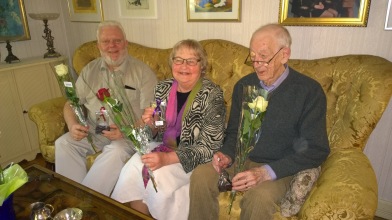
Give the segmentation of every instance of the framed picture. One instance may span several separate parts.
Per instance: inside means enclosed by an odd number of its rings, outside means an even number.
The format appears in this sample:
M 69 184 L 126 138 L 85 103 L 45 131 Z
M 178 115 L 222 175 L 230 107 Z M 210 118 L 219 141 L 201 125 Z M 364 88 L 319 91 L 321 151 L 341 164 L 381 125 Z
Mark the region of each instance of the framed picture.
M 120 0 L 119 8 L 120 12 L 120 17 L 124 18 L 145 19 L 156 19 L 157 17 L 157 0 Z
M 27 21 L 24 4 L 24 0 L 1 0 L 0 3 L 0 39 L 3 41 L 8 40 L 12 41 L 23 40 L 27 40 L 31 39 Z
M 103 10 L 102 5 L 102 0 L 68 0 L 68 3 L 70 18 L 71 21 L 80 22 L 99 22 L 104 20 Z
M 280 0 L 279 17 L 279 23 L 284 25 L 305 26 L 351 26 L 366 27 L 367 23 L 370 5 L 370 0 Z
M 392 30 L 392 0 L 389 0 L 389 2 L 387 8 L 386 18 L 385 25 L 385 30 Z
M 241 0 L 187 0 L 187 22 L 206 22 L 210 21 L 227 22 L 241 22 Z

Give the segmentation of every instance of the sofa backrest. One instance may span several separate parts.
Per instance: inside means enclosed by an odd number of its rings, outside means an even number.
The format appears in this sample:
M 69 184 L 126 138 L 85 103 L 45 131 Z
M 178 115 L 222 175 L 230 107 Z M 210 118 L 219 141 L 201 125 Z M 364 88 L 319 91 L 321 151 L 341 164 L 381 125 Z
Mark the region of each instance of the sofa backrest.
M 248 49 L 241 45 L 229 41 L 221 40 L 204 40 L 200 42 L 207 52 L 209 64 L 207 70 L 206 77 L 210 79 L 221 87 L 224 93 L 224 97 L 227 110 L 227 119 L 230 111 L 231 101 L 231 96 L 234 84 L 242 77 L 252 72 L 254 68 L 243 64 L 248 54 Z M 168 61 L 171 49 L 161 49 L 151 48 L 134 43 L 129 42 L 128 47 L 128 51 L 130 55 L 148 64 L 157 75 L 158 79 L 160 80 L 172 77 L 171 70 Z M 81 45 L 75 52 L 73 58 L 73 68 L 78 75 L 84 66 L 91 61 L 100 56 L 96 41 L 91 41 Z
M 327 128 L 331 149 L 353 147 L 363 150 L 367 140 L 380 118 L 390 99 L 392 92 L 392 63 L 381 57 L 366 55 L 347 55 L 345 56 L 333 57 L 311 60 L 302 60 L 294 59 L 289 61 L 289 66 L 317 80 L 322 86 L 327 98 Z M 227 109 L 227 116 L 229 115 L 231 103 L 231 94 L 235 83 L 242 77 L 253 72 L 253 68 L 243 63 L 248 54 L 248 48 L 238 44 L 224 40 L 213 39 L 200 41 L 208 55 L 209 64 L 207 70 L 206 76 L 222 88 Z M 141 60 L 150 66 L 160 80 L 171 77 L 171 70 L 168 64 L 168 59 L 171 49 L 159 49 L 146 47 L 135 43 L 128 43 L 128 53 Z M 73 66 L 77 74 L 89 62 L 101 55 L 96 46 L 96 41 L 91 41 L 82 45 L 75 51 L 73 59 Z
M 392 92 L 392 63 L 385 59 L 380 57 L 368 55 L 347 55 L 342 56 L 311 60 L 290 60 L 289 65 L 296 70 L 317 80 L 322 86 L 327 98 L 327 128 L 331 149 L 354 147 L 363 150 L 366 144 L 367 140 L 383 113 L 390 100 Z

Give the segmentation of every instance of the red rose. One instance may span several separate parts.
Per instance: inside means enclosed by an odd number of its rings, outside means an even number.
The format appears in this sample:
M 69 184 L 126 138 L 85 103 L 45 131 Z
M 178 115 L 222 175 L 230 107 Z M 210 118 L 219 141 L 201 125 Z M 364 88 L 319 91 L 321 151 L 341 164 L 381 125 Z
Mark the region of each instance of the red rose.
M 105 96 L 106 97 L 110 97 L 109 89 L 107 88 L 102 88 L 98 90 L 97 94 L 97 98 L 102 101 L 104 101 Z

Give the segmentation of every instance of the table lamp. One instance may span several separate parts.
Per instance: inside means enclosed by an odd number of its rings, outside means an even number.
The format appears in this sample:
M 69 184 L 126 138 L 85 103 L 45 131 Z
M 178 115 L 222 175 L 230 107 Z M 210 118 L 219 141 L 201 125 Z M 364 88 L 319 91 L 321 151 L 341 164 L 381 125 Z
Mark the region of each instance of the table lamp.
M 13 54 L 12 50 L 12 46 L 11 46 L 10 42 L 22 38 L 22 36 L 0 36 L 0 41 L 2 42 L 6 42 L 6 49 L 7 47 L 8 54 L 4 61 L 5 61 L 10 64 L 11 63 L 20 62 L 19 58 Z
M 51 29 L 48 28 L 48 21 L 57 19 L 59 17 L 59 13 L 29 13 L 29 15 L 32 19 L 37 20 L 42 20 L 44 23 L 44 27 L 45 25 L 44 31 L 45 35 L 43 36 L 42 36 L 47 42 L 46 44 L 48 48 L 46 49 L 49 51 L 44 54 L 44 58 L 55 58 L 60 56 L 62 55 L 55 51 L 54 45 L 53 40 L 54 42 L 54 38 L 51 34 Z

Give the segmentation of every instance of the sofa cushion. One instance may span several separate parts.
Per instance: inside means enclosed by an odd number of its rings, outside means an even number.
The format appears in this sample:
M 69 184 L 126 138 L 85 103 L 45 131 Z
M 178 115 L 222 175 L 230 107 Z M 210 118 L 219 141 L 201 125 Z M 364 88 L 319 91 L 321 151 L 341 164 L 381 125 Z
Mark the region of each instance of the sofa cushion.
M 280 209 L 281 207 L 281 214 L 285 217 L 289 217 L 297 214 L 305 201 L 308 195 L 312 189 L 313 185 L 317 180 L 321 170 L 321 167 L 304 170 L 296 174 L 290 183 L 290 187 L 281 202 Z

